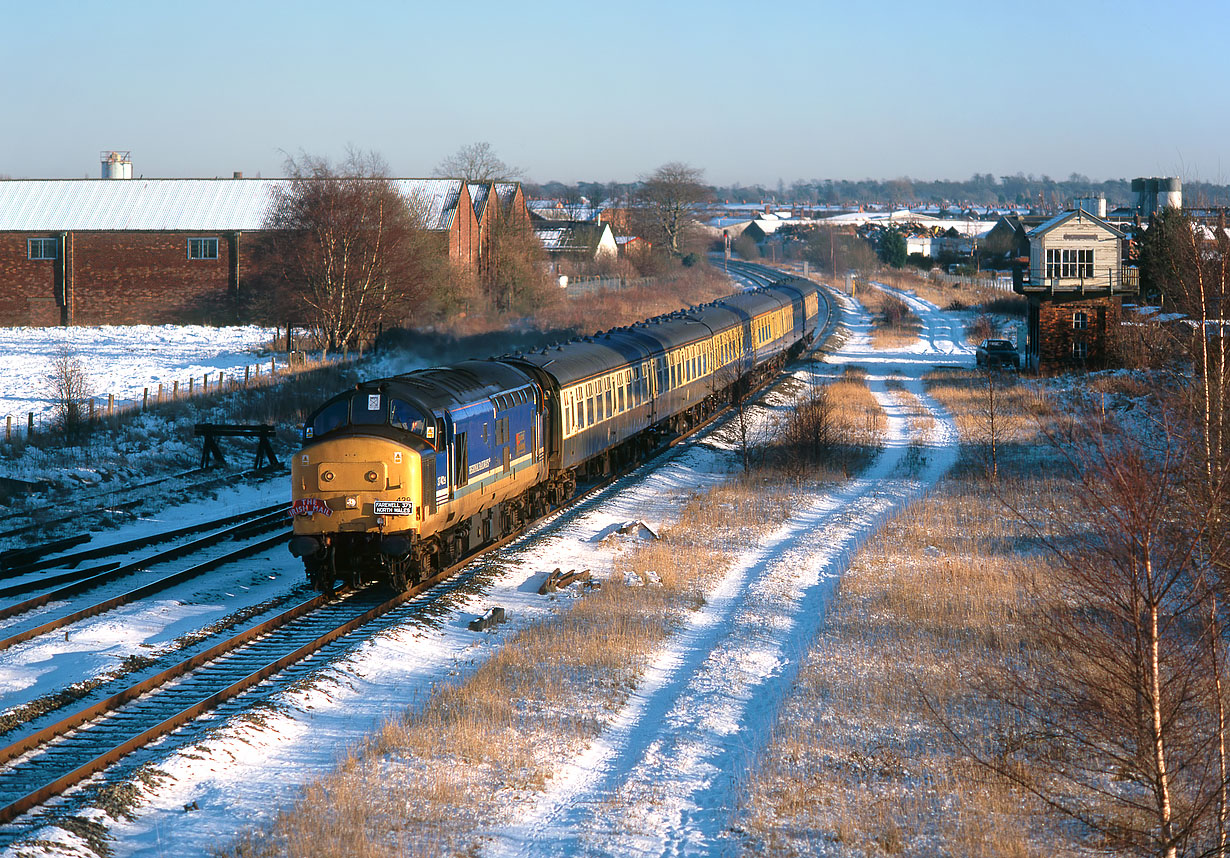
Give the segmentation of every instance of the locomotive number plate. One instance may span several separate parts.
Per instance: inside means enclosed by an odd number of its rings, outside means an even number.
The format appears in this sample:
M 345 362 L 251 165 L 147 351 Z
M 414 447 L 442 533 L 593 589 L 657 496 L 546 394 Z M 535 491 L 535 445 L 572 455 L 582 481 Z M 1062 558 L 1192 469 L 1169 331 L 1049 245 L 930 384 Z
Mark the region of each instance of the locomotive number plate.
M 373 505 L 373 513 L 379 515 L 409 516 L 413 514 L 413 503 L 409 501 L 376 501 Z

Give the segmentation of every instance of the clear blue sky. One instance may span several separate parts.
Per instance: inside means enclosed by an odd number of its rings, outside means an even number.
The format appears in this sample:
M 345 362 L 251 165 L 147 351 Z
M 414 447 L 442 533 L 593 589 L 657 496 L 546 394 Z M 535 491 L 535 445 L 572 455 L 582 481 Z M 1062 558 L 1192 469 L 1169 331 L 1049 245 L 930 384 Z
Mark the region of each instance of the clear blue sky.
M 1230 5 L 1222 2 L 892 2 L 520 2 L 211 2 L 51 0 L 23 4 L 8 0 L 0 40 L 0 173 L 16 178 L 98 176 L 100 149 L 131 149 L 136 173 L 149 176 L 281 175 L 285 151 L 341 157 L 348 145 L 381 153 L 397 176 L 424 176 L 460 145 L 483 140 L 533 181 L 628 181 L 674 159 L 704 168 L 708 182 L 753 184 L 816 178 L 967 178 L 973 173 L 1085 174 L 1095 179 L 1157 175 L 1230 182 L 1230 160 L 1221 161 L 1230 133 L 1230 66 L 1225 60 Z

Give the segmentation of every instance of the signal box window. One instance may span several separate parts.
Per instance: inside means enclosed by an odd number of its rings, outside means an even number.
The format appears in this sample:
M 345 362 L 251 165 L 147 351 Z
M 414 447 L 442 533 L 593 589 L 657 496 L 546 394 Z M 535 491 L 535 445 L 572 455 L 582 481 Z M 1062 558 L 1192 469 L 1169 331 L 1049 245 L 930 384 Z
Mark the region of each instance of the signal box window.
M 58 252 L 58 242 L 56 238 L 34 238 L 28 240 L 28 258 L 32 260 L 53 260 L 57 258 Z
M 188 258 L 199 260 L 214 260 L 218 259 L 219 247 L 219 240 L 216 238 L 192 238 L 188 239 Z

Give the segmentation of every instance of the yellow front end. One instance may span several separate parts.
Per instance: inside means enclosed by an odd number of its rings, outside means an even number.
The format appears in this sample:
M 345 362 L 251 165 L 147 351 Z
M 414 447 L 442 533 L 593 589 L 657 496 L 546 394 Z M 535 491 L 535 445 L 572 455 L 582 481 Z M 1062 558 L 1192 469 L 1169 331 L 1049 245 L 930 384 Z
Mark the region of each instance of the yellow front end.
M 322 441 L 305 447 L 295 455 L 292 466 L 292 510 L 295 536 L 329 537 L 335 534 L 380 534 L 414 530 L 422 517 L 420 456 L 414 449 L 381 437 L 351 435 Z

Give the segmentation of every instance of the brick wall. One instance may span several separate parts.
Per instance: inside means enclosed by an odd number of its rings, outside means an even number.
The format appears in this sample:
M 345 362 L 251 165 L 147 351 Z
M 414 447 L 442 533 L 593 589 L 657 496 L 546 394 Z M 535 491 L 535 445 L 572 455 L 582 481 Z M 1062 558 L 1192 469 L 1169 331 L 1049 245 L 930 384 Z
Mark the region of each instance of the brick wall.
M 1034 299 L 1030 301 L 1030 331 L 1036 331 L 1038 340 L 1036 350 L 1039 370 L 1046 372 L 1077 367 L 1101 368 L 1111 365 L 1115 360 L 1115 348 L 1121 320 L 1121 297 L 1063 301 Z M 1074 355 L 1074 346 L 1082 342 L 1088 351 L 1084 361 Z M 1077 314 L 1084 314 L 1085 328 L 1078 327 Z
M 58 237 L 56 233 L 0 233 L 0 324 L 8 326 L 26 325 L 41 326 L 60 325 L 62 315 L 61 306 L 63 297 L 57 288 L 60 260 L 32 260 L 28 258 L 28 238 Z
M 48 326 L 67 322 L 82 325 L 113 324 L 227 324 L 237 322 L 236 289 L 254 275 L 259 233 L 78 232 L 72 233 L 0 233 L 0 324 Z M 27 239 L 54 235 L 59 239 L 57 260 L 28 260 Z M 217 259 L 188 259 L 188 240 L 195 237 L 219 239 Z

